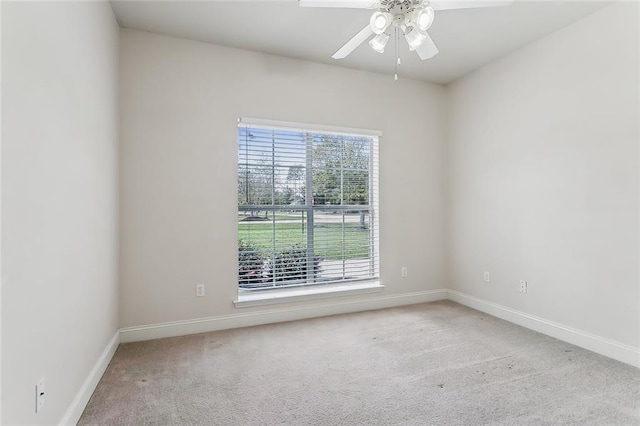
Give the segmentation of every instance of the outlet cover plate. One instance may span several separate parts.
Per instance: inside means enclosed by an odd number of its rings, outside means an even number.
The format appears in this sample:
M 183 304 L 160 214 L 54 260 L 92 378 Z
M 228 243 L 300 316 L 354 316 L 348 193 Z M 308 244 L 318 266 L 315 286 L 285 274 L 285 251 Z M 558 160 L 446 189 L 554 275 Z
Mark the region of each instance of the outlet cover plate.
M 527 281 L 523 280 L 520 280 L 520 290 L 518 290 L 522 293 L 527 293 Z
M 205 295 L 205 285 L 203 284 L 197 284 L 196 287 L 196 296 L 199 297 L 204 297 Z

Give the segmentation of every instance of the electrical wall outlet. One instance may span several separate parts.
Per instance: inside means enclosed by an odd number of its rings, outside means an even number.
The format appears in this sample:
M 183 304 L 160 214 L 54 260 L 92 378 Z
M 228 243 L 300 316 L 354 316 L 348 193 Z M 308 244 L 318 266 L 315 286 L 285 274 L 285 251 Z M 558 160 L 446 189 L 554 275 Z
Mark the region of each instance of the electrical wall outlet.
M 490 272 L 486 271 L 484 273 L 483 281 L 486 283 L 490 283 Z
M 41 378 L 36 385 L 36 405 L 35 409 L 37 413 L 41 411 L 44 405 L 45 401 L 45 385 L 44 378 Z
M 405 266 L 401 268 L 401 277 L 404 278 L 408 277 L 408 268 Z
M 527 293 L 527 281 L 523 280 L 520 280 L 519 285 L 519 291 L 522 293 Z
M 204 297 L 205 295 L 205 285 L 203 284 L 197 284 L 196 287 L 196 296 L 199 297 Z

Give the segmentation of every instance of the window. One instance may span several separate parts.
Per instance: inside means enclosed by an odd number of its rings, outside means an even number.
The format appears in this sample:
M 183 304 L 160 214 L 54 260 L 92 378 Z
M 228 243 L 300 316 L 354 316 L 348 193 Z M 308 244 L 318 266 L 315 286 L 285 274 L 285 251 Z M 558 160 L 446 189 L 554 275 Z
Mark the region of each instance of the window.
M 379 274 L 377 202 L 378 184 L 378 134 L 370 131 L 348 131 L 285 123 L 276 123 L 241 119 L 238 128 L 238 285 L 241 292 L 299 286 L 352 282 L 377 279 Z

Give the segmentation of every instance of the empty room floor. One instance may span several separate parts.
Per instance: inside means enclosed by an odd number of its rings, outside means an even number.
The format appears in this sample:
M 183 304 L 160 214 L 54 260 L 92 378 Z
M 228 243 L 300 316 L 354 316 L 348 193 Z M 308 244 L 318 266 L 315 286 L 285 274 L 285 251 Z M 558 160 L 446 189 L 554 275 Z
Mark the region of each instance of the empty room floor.
M 126 344 L 120 346 L 85 410 L 79 425 L 386 425 L 467 424 L 538 425 L 551 424 L 640 425 L 640 370 L 449 301 L 431 303 Z

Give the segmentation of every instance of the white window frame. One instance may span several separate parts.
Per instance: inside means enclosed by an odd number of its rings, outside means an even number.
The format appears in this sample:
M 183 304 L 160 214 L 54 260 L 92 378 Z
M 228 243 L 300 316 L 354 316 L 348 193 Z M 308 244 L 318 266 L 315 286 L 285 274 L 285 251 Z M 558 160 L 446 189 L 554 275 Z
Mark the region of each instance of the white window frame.
M 375 292 L 381 291 L 384 287 L 380 282 L 379 277 L 380 254 L 379 247 L 379 208 L 378 147 L 382 132 L 378 130 L 363 129 L 303 123 L 287 122 L 243 117 L 238 120 L 238 127 L 259 127 L 282 130 L 305 131 L 312 133 L 332 134 L 348 136 L 364 136 L 372 138 L 370 172 L 369 205 L 371 212 L 370 222 L 372 229 L 372 255 L 375 260 L 372 263 L 374 270 L 371 278 L 344 282 L 339 281 L 325 284 L 317 284 L 302 287 L 288 286 L 248 291 L 240 289 L 237 281 L 238 298 L 234 303 L 236 307 L 243 307 L 292 301 L 305 300 L 311 298 L 319 298 Z M 313 214 L 309 215 L 313 219 Z

